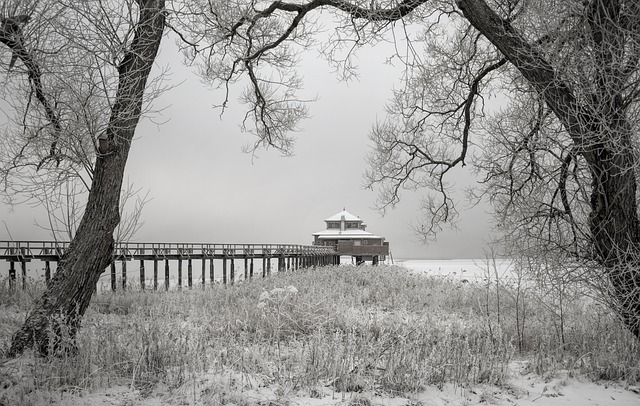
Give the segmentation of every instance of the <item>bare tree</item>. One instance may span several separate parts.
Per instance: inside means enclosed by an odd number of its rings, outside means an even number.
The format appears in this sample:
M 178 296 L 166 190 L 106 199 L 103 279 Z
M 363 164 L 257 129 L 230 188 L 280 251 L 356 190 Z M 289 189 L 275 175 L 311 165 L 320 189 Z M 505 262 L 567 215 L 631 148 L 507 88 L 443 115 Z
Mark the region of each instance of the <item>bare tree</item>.
M 125 166 L 136 127 L 148 101 L 155 95 L 153 83 L 149 77 L 165 28 L 165 0 L 83 1 L 6 1 L 0 3 L 0 80 L 5 84 L 0 90 L 1 100 L 13 119 L 2 131 L 0 154 L 0 173 L 4 196 L 28 193 L 37 178 L 55 187 L 83 179 L 89 191 L 83 213 L 71 244 L 58 265 L 58 270 L 45 293 L 38 301 L 20 330 L 14 335 L 8 356 L 16 356 L 32 345 L 43 355 L 72 347 L 78 324 L 88 305 L 96 282 L 111 260 L 115 230 L 120 220 L 120 198 Z
M 483 180 L 474 193 L 487 197 L 494 205 L 499 223 L 515 241 L 526 239 L 538 252 L 566 258 L 597 271 L 603 286 L 629 330 L 640 338 L 640 235 L 637 202 L 637 139 L 640 44 L 640 4 L 627 0 L 379 0 L 233 1 L 216 4 L 194 1 L 180 11 L 181 20 L 203 28 L 185 39 L 185 53 L 201 64 L 203 76 L 227 89 L 243 78 L 249 83 L 241 99 L 248 105 L 245 123 L 258 136 L 256 145 L 272 146 L 288 152 L 293 144 L 289 134 L 307 114 L 305 104 L 296 96 L 303 83 L 295 72 L 299 54 L 315 44 L 346 77 L 351 73 L 351 57 L 362 45 L 383 40 L 394 41 L 397 49 L 392 58 L 404 62 L 403 87 L 397 91 L 387 107 L 388 117 L 375 125 L 370 136 L 374 144 L 366 184 L 379 187 L 379 208 L 394 207 L 403 188 L 431 190 L 422 204 L 425 218 L 418 232 L 428 240 L 446 223 L 455 222 L 457 214 L 447 177 L 456 166 L 473 165 Z M 331 31 L 316 35 L 320 24 L 333 23 Z

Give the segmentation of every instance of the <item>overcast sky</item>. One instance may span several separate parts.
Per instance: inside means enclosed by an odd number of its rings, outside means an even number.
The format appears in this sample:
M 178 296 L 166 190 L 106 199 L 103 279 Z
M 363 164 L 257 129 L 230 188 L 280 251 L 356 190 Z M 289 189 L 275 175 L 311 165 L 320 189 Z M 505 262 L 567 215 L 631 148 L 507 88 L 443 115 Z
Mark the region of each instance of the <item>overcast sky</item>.
M 240 133 L 242 106 L 235 102 L 222 118 L 213 105 L 221 103 L 222 93 L 204 86 L 193 70 L 183 66 L 170 39 L 166 39 L 157 66 L 170 65 L 171 75 L 165 83 L 173 88 L 155 101 L 154 108 L 163 110 L 155 119 L 160 125 L 146 119 L 139 126 L 128 163 L 126 177 L 152 199 L 144 208 L 142 227 L 134 240 L 143 242 L 280 243 L 310 244 L 312 239 L 311 233 L 325 229 L 324 220 L 345 208 L 368 223 L 367 230 L 387 238 L 394 258 L 481 258 L 484 244 L 490 236 L 485 206 L 461 212 L 462 220 L 458 231 L 443 232 L 437 242 L 426 246 L 419 242 L 408 226 L 417 219 L 419 192 L 404 192 L 402 203 L 383 217 L 373 208 L 377 192 L 363 189 L 362 175 L 366 168 L 365 155 L 371 146 L 367 135 L 373 123 L 384 116 L 384 107 L 399 76 L 399 69 L 384 64 L 385 54 L 374 50 L 360 52 L 360 80 L 346 84 L 338 81 L 326 62 L 309 54 L 302 71 L 306 81 L 305 96 L 320 98 L 310 106 L 312 117 L 302 123 L 293 157 L 283 157 L 275 150 L 259 151 L 257 160 L 242 152 L 242 146 L 255 141 L 252 135 Z M 2 206 L 2 218 L 14 239 L 47 239 L 47 234 L 34 225 L 34 219 L 42 216 L 40 210 L 20 206 L 13 209 Z M 0 239 L 9 238 L 4 224 L 0 224 Z M 463 173 L 460 182 L 465 183 Z

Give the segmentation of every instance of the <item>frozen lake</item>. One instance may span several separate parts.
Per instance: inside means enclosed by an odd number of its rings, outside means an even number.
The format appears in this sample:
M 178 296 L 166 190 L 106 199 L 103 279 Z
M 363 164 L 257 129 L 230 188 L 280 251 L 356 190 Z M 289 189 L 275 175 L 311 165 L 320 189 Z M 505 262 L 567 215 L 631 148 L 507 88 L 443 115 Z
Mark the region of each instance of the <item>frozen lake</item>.
M 454 278 L 465 279 L 471 281 L 476 281 L 481 280 L 486 277 L 488 271 L 491 273 L 491 278 L 495 277 L 493 263 L 489 268 L 486 260 L 478 259 L 462 259 L 440 260 L 412 259 L 402 260 L 403 259 L 394 261 L 394 264 L 408 269 L 417 273 L 438 276 L 444 276 Z M 496 259 L 495 264 L 500 278 L 508 278 L 511 271 L 511 261 L 504 259 Z

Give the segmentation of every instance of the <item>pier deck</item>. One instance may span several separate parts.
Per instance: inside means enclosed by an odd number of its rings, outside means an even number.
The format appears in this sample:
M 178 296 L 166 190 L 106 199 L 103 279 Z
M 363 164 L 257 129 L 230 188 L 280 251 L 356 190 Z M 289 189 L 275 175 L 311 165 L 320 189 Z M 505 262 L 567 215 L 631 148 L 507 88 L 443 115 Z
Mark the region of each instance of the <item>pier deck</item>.
M 116 243 L 112 256 L 113 260 L 110 265 L 111 275 L 111 289 L 116 291 L 116 263 L 121 262 L 122 271 L 121 276 L 122 286 L 126 288 L 127 274 L 126 265 L 128 261 L 140 261 L 140 285 L 144 290 L 146 281 L 144 261 L 153 261 L 153 288 L 158 289 L 158 262 L 164 261 L 165 275 L 164 288 L 169 289 L 169 261 L 178 261 L 178 286 L 182 285 L 182 262 L 187 261 L 188 284 L 191 288 L 193 279 L 192 260 L 202 260 L 201 284 L 205 284 L 208 260 L 209 281 L 214 282 L 214 260 L 222 260 L 222 283 L 233 283 L 235 279 L 235 260 L 244 260 L 244 270 L 245 278 L 253 277 L 254 259 L 261 259 L 263 263 L 263 277 L 270 273 L 271 259 L 278 259 L 278 271 L 339 263 L 339 256 L 333 247 L 290 244 L 231 244 L 209 243 L 165 243 L 128 242 L 124 243 Z M 15 266 L 18 262 L 21 266 L 24 287 L 26 281 L 27 263 L 36 260 L 45 262 L 45 280 L 49 280 L 51 276 L 51 262 L 59 262 L 69 246 L 69 242 L 61 241 L 0 241 L 0 259 L 10 262 L 9 276 L 10 284 L 16 285 L 16 270 Z

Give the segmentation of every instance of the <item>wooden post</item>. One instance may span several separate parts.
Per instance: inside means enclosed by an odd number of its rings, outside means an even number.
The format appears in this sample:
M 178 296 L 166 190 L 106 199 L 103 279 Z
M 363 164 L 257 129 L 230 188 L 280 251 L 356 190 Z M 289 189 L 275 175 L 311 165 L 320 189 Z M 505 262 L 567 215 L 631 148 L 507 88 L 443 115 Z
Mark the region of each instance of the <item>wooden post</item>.
M 201 270 L 201 284 L 204 289 L 205 284 L 206 270 L 206 258 L 203 257 L 202 259 Z
M 267 275 L 271 276 L 271 257 L 268 257 L 267 260 Z
M 169 259 L 165 259 L 165 290 L 166 292 L 169 288 L 170 272 Z
M 266 277 L 266 264 L 267 258 L 263 256 L 263 260 L 262 275 L 263 278 Z
M 116 281 L 116 268 L 115 261 L 112 261 L 110 265 L 111 271 L 111 288 L 112 292 L 115 292 L 117 288 Z
M 223 284 L 227 285 L 227 262 L 226 258 L 223 258 Z
M 244 259 L 244 279 L 247 280 L 248 278 L 248 259 L 246 256 Z
M 182 261 L 180 258 L 178 261 L 178 289 L 181 289 L 182 285 Z
M 50 261 L 46 260 L 48 261 L 45 261 L 45 277 L 46 283 L 48 286 L 51 278 L 51 276 Z M 112 279 L 112 288 L 115 289 L 115 274 L 114 277 Z
M 289 257 L 291 256 L 287 257 L 287 265 L 286 267 L 289 272 L 291 269 L 291 257 Z
M 193 284 L 192 277 L 192 259 L 190 258 L 188 258 L 188 285 L 189 289 L 191 289 Z
M 141 290 L 144 290 L 145 288 L 145 277 L 146 279 L 145 273 L 144 260 L 140 260 L 140 286 Z
M 126 257 L 122 262 L 122 271 L 121 269 L 122 277 L 122 290 L 125 291 L 126 289 L 127 274 L 126 263 Z
M 22 283 L 22 289 L 25 291 L 27 282 L 26 281 L 27 277 L 26 276 L 26 263 L 25 261 L 21 261 L 21 265 Z
M 15 263 L 14 261 L 10 261 L 9 278 L 9 286 L 11 290 L 15 289 L 16 281 L 16 276 Z
M 250 260 L 250 266 L 249 277 L 252 278 L 253 278 L 254 270 L 254 261 L 253 256 Z
M 214 275 L 214 257 L 210 258 L 210 283 L 213 284 L 214 284 L 215 280 Z
M 230 258 L 230 283 L 233 284 L 234 284 L 235 277 L 234 258 Z
M 158 260 L 156 259 L 154 259 L 154 273 L 153 280 L 154 280 L 153 285 L 154 287 L 153 286 L 154 291 L 157 290 L 158 286 Z

